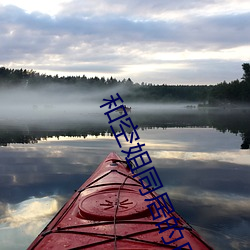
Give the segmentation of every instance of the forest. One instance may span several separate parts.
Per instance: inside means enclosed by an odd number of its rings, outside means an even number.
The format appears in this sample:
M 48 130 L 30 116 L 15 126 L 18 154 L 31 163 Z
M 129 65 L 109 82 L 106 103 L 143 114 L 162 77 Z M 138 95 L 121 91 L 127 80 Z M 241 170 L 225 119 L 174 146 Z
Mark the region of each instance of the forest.
M 60 77 L 57 75 L 54 76 L 45 74 L 41 74 L 33 70 L 19 69 L 11 69 L 3 67 L 0 67 L 0 88 L 11 88 L 18 87 L 30 89 L 34 89 L 54 84 L 61 84 L 77 88 L 85 93 L 92 90 L 97 90 L 99 91 L 112 89 L 116 87 L 127 90 L 123 94 L 123 98 L 127 101 L 159 102 L 163 103 L 168 102 L 175 102 L 179 101 L 188 102 L 199 102 L 201 106 L 214 106 L 238 104 L 250 104 L 250 63 L 242 63 L 243 75 L 241 79 L 232 80 L 231 82 L 222 82 L 215 85 L 171 85 L 165 84 L 159 85 L 155 85 L 151 83 L 134 83 L 130 78 L 121 80 L 118 80 L 112 77 L 106 79 L 103 77 L 92 77 L 88 78 L 84 75 L 80 76 L 64 76 Z

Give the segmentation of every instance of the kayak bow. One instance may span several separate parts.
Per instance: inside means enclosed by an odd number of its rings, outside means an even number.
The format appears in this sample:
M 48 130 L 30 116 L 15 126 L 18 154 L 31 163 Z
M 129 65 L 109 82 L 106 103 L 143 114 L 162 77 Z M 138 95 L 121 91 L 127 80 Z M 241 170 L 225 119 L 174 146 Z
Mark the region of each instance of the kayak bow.
M 158 195 L 154 192 L 142 196 L 139 191 L 143 187 L 137 177 L 133 178 L 127 163 L 115 153 L 110 153 L 91 176 L 74 194 L 71 198 L 37 237 L 28 249 L 98 249 L 144 249 L 177 249 L 210 250 L 212 249 L 190 225 L 176 212 L 172 212 L 171 216 L 175 217 L 179 224 L 171 228 L 171 223 L 164 223 L 160 229 L 165 231 L 159 234 L 159 228 L 156 224 L 165 220 L 164 215 L 160 218 L 153 220 L 152 215 L 147 205 L 153 203 L 144 199 L 152 199 Z M 179 228 L 184 238 L 167 245 L 163 243 L 162 237 L 169 242 L 179 237 L 179 233 L 172 233 Z M 180 247 L 189 241 L 192 248 L 186 246 Z M 158 211 L 154 211 L 155 215 L 158 216 Z M 164 208 L 166 213 L 168 209 Z

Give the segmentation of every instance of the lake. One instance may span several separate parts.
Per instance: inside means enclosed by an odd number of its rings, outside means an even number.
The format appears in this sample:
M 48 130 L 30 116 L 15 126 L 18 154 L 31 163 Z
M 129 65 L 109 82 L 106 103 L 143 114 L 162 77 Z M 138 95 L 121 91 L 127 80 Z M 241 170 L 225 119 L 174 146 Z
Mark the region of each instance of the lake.
M 204 238 L 211 245 L 216 249 L 250 249 L 250 152 L 249 148 L 250 138 L 250 109 L 200 109 L 181 104 L 177 105 L 144 105 L 132 104 L 132 114 L 128 114 L 134 124 L 138 124 L 139 143 L 145 143 L 145 148 L 148 152 L 165 186 L 157 191 L 161 193 L 167 191 L 175 208 Z M 1 249 L 25 249 L 79 186 L 88 178 L 100 163 L 111 151 L 116 151 L 121 157 L 125 156 L 121 151 L 129 148 L 129 142 L 122 141 L 123 148 L 121 150 L 110 130 L 107 117 L 103 113 L 108 110 L 100 109 L 97 103 L 97 108 L 81 111 L 73 109 L 58 110 L 54 107 L 46 106 L 34 106 L 13 115 L 10 111 L 0 118 L 0 233 Z

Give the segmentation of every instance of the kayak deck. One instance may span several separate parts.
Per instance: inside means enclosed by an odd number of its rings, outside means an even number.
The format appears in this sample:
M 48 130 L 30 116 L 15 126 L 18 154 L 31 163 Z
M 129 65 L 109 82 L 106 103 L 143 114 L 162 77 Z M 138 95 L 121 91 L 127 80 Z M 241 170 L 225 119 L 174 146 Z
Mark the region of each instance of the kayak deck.
M 156 224 L 165 220 L 164 216 L 158 218 L 159 211 L 153 209 L 155 220 L 153 220 L 152 215 L 147 206 L 153 202 L 144 200 L 146 199 L 151 200 L 158 195 L 154 192 L 142 196 L 139 191 L 143 187 L 137 177 L 134 178 L 127 165 L 116 153 L 110 153 L 104 161 L 99 166 L 90 178 L 76 191 L 72 197 L 63 207 L 33 242 L 28 249 L 101 249 L 163 249 L 188 249 L 201 250 L 212 249 L 186 221 L 176 212 L 172 212 L 171 216 L 175 217 L 177 222 L 176 226 L 170 230 L 171 224 L 163 223 L 160 227 L 164 232 L 159 234 L 159 228 Z M 180 236 L 177 232 L 178 227 L 184 237 L 177 241 L 173 240 Z M 166 241 L 174 241 L 167 245 L 163 243 L 162 236 Z M 192 248 L 187 246 L 179 247 L 189 242 Z M 168 208 L 164 208 L 166 213 Z

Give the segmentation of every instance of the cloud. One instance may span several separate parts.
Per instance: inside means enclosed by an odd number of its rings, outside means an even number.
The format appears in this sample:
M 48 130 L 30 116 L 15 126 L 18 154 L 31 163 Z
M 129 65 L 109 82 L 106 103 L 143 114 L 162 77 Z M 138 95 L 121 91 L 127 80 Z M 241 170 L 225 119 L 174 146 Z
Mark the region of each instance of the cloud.
M 146 1 L 142 4 L 138 1 L 117 2 L 112 0 L 101 1 L 76 1 L 66 2 L 61 12 L 54 16 L 36 11 L 29 13 L 19 7 L 8 5 L 0 7 L 0 37 L 1 41 L 0 50 L 1 55 L 0 63 L 6 66 L 31 68 L 45 72 L 51 72 L 81 74 L 87 73 L 92 75 L 117 77 L 121 79 L 130 77 L 136 81 L 150 81 L 154 83 L 164 83 L 166 79 L 171 83 L 181 82 L 214 83 L 226 80 L 233 80 L 240 77 L 240 66 L 244 60 L 250 60 L 246 55 L 242 58 L 240 48 L 249 46 L 250 34 L 249 26 L 250 18 L 250 13 L 237 6 L 233 12 L 234 1 L 180 1 L 176 2 L 170 1 Z M 233 61 L 230 57 L 228 49 L 235 50 Z M 232 64 L 237 64 L 239 68 L 231 71 Z M 224 67 L 211 67 L 223 63 Z M 246 7 L 247 2 L 243 0 L 243 7 Z M 210 67 L 203 67 L 204 63 Z M 202 71 L 207 72 L 202 76 Z M 223 5 L 226 11 L 222 10 Z M 198 71 L 193 71 L 194 67 Z
M 221 4 L 223 7 L 221 8 L 225 9 L 225 5 L 229 7 L 226 9 L 230 9 L 230 5 L 234 1 L 227 1 L 223 0 L 217 1 L 209 1 L 207 0 L 203 1 L 193 0 L 187 1 L 183 0 L 175 1 L 169 1 L 157 0 L 153 1 L 149 0 L 145 0 L 143 4 L 138 0 L 128 0 L 125 2 L 118 2 L 114 0 L 106 0 L 102 1 L 94 0 L 87 0 L 83 2 L 78 0 L 74 0 L 64 4 L 65 8 L 60 12 L 66 15 L 75 15 L 91 17 L 92 16 L 106 16 L 110 15 L 115 16 L 130 16 L 130 17 L 144 20 L 153 19 L 160 19 L 167 16 L 168 19 L 177 18 L 182 18 L 193 14 L 198 15 L 205 10 L 212 9 L 215 7 L 220 8 Z M 243 0 L 242 3 L 247 3 L 247 0 Z
M 13 41 L 11 38 L 19 38 L 19 45 L 21 36 L 26 41 L 30 41 L 27 45 L 29 48 L 33 42 L 36 46 L 51 47 L 56 48 L 56 44 L 60 48 L 67 46 L 74 47 L 74 44 L 81 45 L 91 44 L 93 46 L 107 43 L 110 45 L 131 44 L 162 42 L 168 44 L 174 43 L 182 47 L 195 49 L 197 45 L 205 47 L 221 44 L 221 46 L 225 46 L 235 45 L 239 46 L 248 44 L 250 34 L 246 33 L 243 40 L 239 35 L 248 30 L 248 24 L 250 20 L 250 13 L 235 15 L 225 15 L 213 17 L 196 17 L 188 22 L 160 20 L 137 20 L 126 17 L 113 16 L 109 17 L 94 17 L 86 18 L 78 16 L 57 16 L 56 18 L 37 12 L 29 14 L 16 7 L 10 6 L 3 7 L 1 20 L 4 20 L 2 27 L 9 39 Z M 60 44 L 68 39 L 68 43 Z M 25 39 L 26 37 L 31 39 Z

